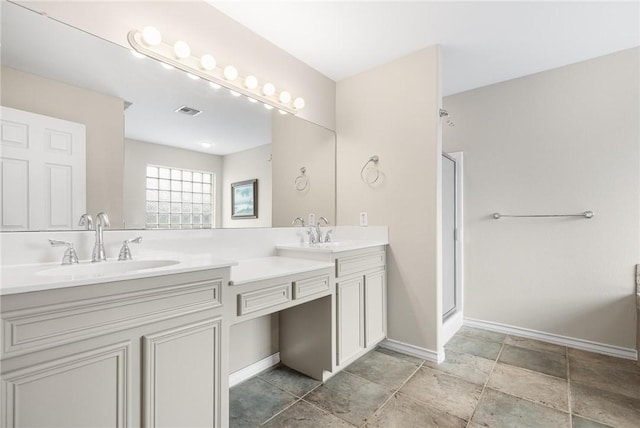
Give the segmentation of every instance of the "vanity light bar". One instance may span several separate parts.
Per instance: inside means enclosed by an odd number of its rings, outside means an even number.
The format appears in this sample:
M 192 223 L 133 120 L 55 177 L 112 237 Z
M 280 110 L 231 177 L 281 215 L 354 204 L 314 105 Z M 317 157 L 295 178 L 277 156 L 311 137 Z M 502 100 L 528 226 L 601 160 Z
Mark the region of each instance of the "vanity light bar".
M 230 64 L 224 67 L 217 65 L 213 56 L 206 54 L 199 58 L 192 55 L 190 48 L 185 42 L 179 41 L 172 45 L 163 42 L 159 31 L 152 27 L 145 27 L 143 31 L 132 30 L 128 34 L 128 40 L 134 51 L 208 81 L 215 85 L 220 85 L 240 94 L 259 101 L 270 107 L 295 114 L 305 106 L 305 101 L 300 96 L 294 99 L 288 91 L 276 92 L 274 84 L 266 83 L 260 88 L 257 77 L 252 75 L 240 76 L 236 68 Z

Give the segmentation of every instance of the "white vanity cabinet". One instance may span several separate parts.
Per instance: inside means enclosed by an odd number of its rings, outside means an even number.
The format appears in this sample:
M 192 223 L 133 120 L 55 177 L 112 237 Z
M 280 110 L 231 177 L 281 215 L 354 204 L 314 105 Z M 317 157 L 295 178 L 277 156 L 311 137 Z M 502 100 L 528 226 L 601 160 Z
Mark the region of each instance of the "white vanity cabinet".
M 386 337 L 386 253 L 384 247 L 375 247 L 370 249 L 358 250 L 334 254 L 336 266 L 336 306 L 337 328 L 337 365 L 343 367 L 370 350 Z
M 85 427 L 226 426 L 228 401 L 227 361 L 223 351 L 229 330 L 222 316 L 221 292 L 229 277 L 229 268 L 223 268 L 138 279 L 6 295 L 2 297 L 1 376 L 1 427 Z

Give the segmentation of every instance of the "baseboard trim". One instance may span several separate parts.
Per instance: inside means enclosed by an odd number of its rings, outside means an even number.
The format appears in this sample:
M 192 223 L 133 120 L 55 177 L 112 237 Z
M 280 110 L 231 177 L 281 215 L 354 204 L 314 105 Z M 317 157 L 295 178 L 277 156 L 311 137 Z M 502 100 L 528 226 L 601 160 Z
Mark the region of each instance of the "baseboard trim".
M 391 339 L 385 339 L 378 344 L 381 347 L 401 353 L 437 363 L 443 362 L 445 358 L 444 352 L 439 353 L 435 351 Z
M 498 323 L 468 318 L 464 318 L 464 325 L 475 327 L 497 332 L 515 335 L 578 349 L 602 354 L 632 360 L 638 360 L 638 355 L 637 351 L 631 348 L 626 348 L 580 339 L 559 335 Z
M 232 387 L 254 376 L 259 373 L 280 363 L 280 356 L 279 352 L 273 354 L 246 367 L 230 374 L 229 377 L 229 387 Z

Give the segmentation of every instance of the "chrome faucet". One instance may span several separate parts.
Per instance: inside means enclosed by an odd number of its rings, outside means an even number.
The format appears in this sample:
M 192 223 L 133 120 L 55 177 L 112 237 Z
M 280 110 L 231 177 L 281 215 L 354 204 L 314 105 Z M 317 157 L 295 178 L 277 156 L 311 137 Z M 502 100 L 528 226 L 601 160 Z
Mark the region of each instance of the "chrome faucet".
M 92 258 L 92 262 L 97 262 L 106 261 L 106 257 L 103 239 L 103 231 L 104 227 L 110 227 L 110 224 L 108 216 L 105 212 L 100 212 L 96 217 L 96 241 L 93 249 Z
M 93 230 L 94 226 L 93 225 L 93 220 L 91 215 L 86 213 L 83 213 L 79 221 L 78 226 L 85 226 L 86 230 Z
M 292 225 L 294 225 L 294 227 L 297 223 L 301 224 L 299 225 L 303 227 L 305 226 L 304 218 L 303 220 L 301 217 L 297 217 L 292 221 Z
M 323 217 L 320 217 L 316 223 L 316 231 L 317 241 L 318 243 L 329 242 L 325 239 L 327 238 L 323 239 L 322 232 L 320 225 L 321 220 L 326 225 L 330 224 L 329 223 L 328 219 L 326 217 L 322 216 Z
M 319 238 L 317 234 L 317 231 L 316 226 L 310 225 L 308 227 L 307 234 L 309 238 L 308 242 L 310 246 L 314 246 L 315 244 L 319 243 Z

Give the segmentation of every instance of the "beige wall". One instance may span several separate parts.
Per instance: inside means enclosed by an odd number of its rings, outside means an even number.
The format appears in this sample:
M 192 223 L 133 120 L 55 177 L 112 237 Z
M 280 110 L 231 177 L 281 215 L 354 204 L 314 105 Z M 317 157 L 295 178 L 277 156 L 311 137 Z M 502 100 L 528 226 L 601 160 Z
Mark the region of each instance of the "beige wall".
M 123 174 L 124 103 L 121 99 L 80 88 L 8 68 L 1 68 L 1 105 L 84 124 L 86 128 L 86 158 L 87 196 L 86 201 L 87 211 L 94 216 L 101 211 L 108 212 L 112 227 L 121 228 L 123 216 L 122 194 Z
M 337 89 L 337 130 L 338 134 L 337 191 L 338 223 L 342 225 L 357 225 L 360 212 L 367 211 L 370 225 L 388 225 L 390 245 L 388 255 L 388 334 L 389 338 L 433 351 L 438 351 L 441 313 L 440 294 L 440 186 L 441 146 L 438 113 L 441 98 L 439 47 L 433 46 L 375 69 L 338 82 Z M 360 169 L 372 154 L 380 157 L 379 167 L 384 175 L 379 185 L 369 186 L 360 179 Z
M 222 227 L 228 228 L 241 227 L 271 227 L 272 223 L 272 178 L 271 143 L 266 145 L 224 156 L 223 161 L 224 173 L 222 179 Z M 258 219 L 231 219 L 231 184 L 237 182 L 258 178 Z
M 336 148 L 336 138 L 335 133 L 312 123 L 287 115 L 274 114 L 272 124 L 273 178 L 273 227 L 289 227 L 295 217 L 301 217 L 307 222 L 309 213 L 314 213 L 316 217 L 325 216 L 332 225 L 337 223 L 335 217 L 336 209 L 336 177 L 335 170 Z M 305 167 L 309 185 L 302 191 L 296 190 L 295 180 L 301 174 L 300 167 Z
M 215 222 L 214 227 L 221 227 L 222 199 L 222 186 L 223 164 L 221 156 L 214 155 L 162 145 L 139 141 L 126 138 L 124 149 L 124 180 L 125 184 L 123 194 L 126 229 L 145 229 L 146 173 L 146 164 L 171 167 L 189 170 L 211 172 L 215 174 Z
M 270 356 L 275 353 L 279 352 L 279 313 L 275 313 L 231 326 L 230 333 L 229 368 L 230 374 Z
M 98 36 L 126 47 L 130 47 L 126 38 L 129 31 L 152 25 L 160 30 L 166 41 L 186 40 L 194 53 L 211 52 L 221 65 L 234 64 L 242 75 L 253 73 L 262 81 L 272 81 L 277 88 L 286 89 L 295 96 L 302 96 L 306 101 L 306 106 L 298 116 L 335 130 L 335 82 L 321 74 L 304 63 L 236 22 L 205 2 L 191 0 L 157 1 L 43 1 L 18 0 L 17 3 Z
M 472 318 L 633 349 L 635 342 L 634 296 L 634 264 L 640 260 L 640 213 L 639 52 L 637 48 L 447 97 L 443 101 L 457 126 L 444 128 L 444 151 L 464 151 L 465 267 L 465 316 Z M 491 219 L 492 212 L 516 214 L 554 213 L 577 213 L 593 209 L 594 219 Z

